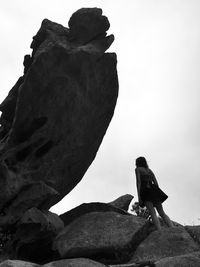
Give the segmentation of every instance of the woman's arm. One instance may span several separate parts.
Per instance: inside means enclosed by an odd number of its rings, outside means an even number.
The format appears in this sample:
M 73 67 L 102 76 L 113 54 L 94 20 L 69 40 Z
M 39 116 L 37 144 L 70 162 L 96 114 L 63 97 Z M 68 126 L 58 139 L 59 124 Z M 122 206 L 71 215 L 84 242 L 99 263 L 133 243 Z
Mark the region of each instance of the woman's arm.
M 157 186 L 158 186 L 158 182 L 153 172 L 154 171 L 151 171 L 153 183 Z
M 140 204 L 141 202 L 140 192 L 141 184 L 140 173 L 138 169 L 138 168 L 135 169 L 136 179 L 137 190 L 138 196 L 138 200 Z

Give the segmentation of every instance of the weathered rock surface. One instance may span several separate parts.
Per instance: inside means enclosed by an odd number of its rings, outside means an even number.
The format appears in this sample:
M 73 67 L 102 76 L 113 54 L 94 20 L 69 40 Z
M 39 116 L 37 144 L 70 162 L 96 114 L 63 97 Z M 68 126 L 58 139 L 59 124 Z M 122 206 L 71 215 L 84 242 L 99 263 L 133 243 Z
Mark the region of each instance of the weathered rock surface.
M 43 267 L 105 267 L 107 266 L 103 264 L 89 259 L 82 258 L 79 258 L 75 259 L 67 259 L 56 261 L 43 265 Z
M 65 226 L 69 224 L 76 219 L 85 214 L 93 212 L 108 212 L 113 211 L 120 214 L 127 215 L 129 214 L 125 211 L 112 205 L 104 203 L 98 202 L 92 202 L 90 203 L 85 203 L 65 213 L 60 215 L 61 220 L 63 221 Z
M 112 205 L 118 208 L 128 211 L 129 207 L 130 204 L 133 198 L 133 196 L 129 194 L 125 194 L 127 195 L 124 195 L 109 203 L 108 204 Z
M 160 260 L 155 263 L 155 267 L 196 267 L 200 266 L 200 252 L 195 252 L 197 253 L 192 253 L 178 256 L 165 258 Z
M 33 263 L 25 261 L 17 260 L 7 260 L 5 261 L 1 263 L 0 262 L 0 267 L 39 267 L 40 265 Z
M 190 234 L 193 239 L 200 245 L 200 225 L 191 226 L 187 225 L 188 226 L 185 226 L 186 231 Z
M 191 237 L 183 227 L 176 227 L 172 228 L 162 228 L 162 230 L 153 232 L 142 242 L 140 244 L 137 248 L 130 262 L 138 262 L 148 260 L 153 261 L 157 261 L 161 259 L 167 257 L 171 257 L 191 253 L 199 250 L 199 246 Z
M 133 215 L 124 215 L 114 212 L 90 212 L 78 218 L 64 228 L 57 236 L 54 243 L 54 249 L 57 250 L 62 258 L 87 257 L 104 263 L 123 262 L 128 261 L 137 245 L 146 237 L 149 224 L 145 219 L 137 217 Z
M 113 35 L 105 36 L 109 26 L 108 19 L 102 15 L 101 9 L 93 8 L 79 10 L 73 14 L 69 22 L 69 29 L 46 19 L 42 22 L 41 28 L 33 39 L 31 46 L 33 50 L 32 55 L 26 55 L 24 59 L 24 76 L 20 77 L 16 84 L 12 89 L 7 97 L 0 106 L 2 113 L 0 120 L 1 125 L 0 130 L 1 143 L 0 148 L 0 225 L 6 225 L 14 223 L 27 210 L 32 207 L 36 207 L 40 209 L 48 209 L 72 190 L 81 179 L 94 159 L 113 114 L 118 94 L 118 83 L 116 67 L 116 55 L 112 53 L 105 53 L 114 39 Z M 45 189 L 38 190 L 38 185 L 42 185 Z
M 52 244 L 55 237 L 64 227 L 64 223 L 62 221 L 59 216 L 51 212 L 42 212 L 36 208 L 32 208 L 26 212 L 18 224 L 17 228 L 12 245 L 15 252 L 15 257 L 20 259 L 27 260 L 39 263 L 42 262 L 46 262 L 47 258 L 49 260 L 54 258 L 54 254 L 52 248 Z

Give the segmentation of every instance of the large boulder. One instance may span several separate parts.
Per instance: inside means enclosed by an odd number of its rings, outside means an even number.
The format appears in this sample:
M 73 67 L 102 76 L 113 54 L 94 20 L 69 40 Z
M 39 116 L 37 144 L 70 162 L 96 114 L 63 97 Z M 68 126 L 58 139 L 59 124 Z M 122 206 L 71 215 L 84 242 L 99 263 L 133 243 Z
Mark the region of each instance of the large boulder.
M 85 214 L 93 212 L 108 212 L 113 211 L 120 214 L 127 215 L 129 214 L 125 211 L 112 205 L 100 202 L 92 202 L 90 203 L 84 203 L 67 212 L 60 215 L 61 220 L 63 221 L 65 226 L 69 224 L 76 219 Z
M 137 262 L 149 260 L 150 261 L 157 261 L 161 259 L 167 257 L 171 257 L 191 253 L 199 250 L 199 246 L 191 237 L 183 227 L 175 227 L 171 228 L 162 228 L 161 230 L 152 232 L 137 248 L 130 262 Z
M 0 130 L 1 143 L 0 148 L 0 225 L 6 225 L 15 223 L 25 211 L 33 207 L 46 210 L 56 203 L 72 190 L 81 179 L 94 159 L 113 115 L 118 93 L 118 82 L 116 66 L 116 55 L 112 53 L 105 53 L 114 39 L 113 35 L 105 36 L 110 25 L 106 17 L 102 15 L 102 10 L 97 8 L 80 9 L 80 10 L 73 14 L 69 22 L 69 29 L 46 19 L 42 22 L 41 28 L 33 39 L 31 46 L 33 50 L 32 55 L 26 55 L 24 59 L 24 75 L 19 79 L 6 98 L 0 106 L 2 113 L 0 120 L 1 125 Z M 42 186 L 41 190 L 37 189 Z
M 15 258 L 25 260 L 32 261 L 37 263 L 46 262 L 51 260 L 55 258 L 54 252 L 52 249 L 52 244 L 57 234 L 64 228 L 64 224 L 57 214 L 47 211 L 42 212 L 36 208 L 32 208 L 26 212 L 18 223 L 16 232 L 13 238 L 12 244 L 12 248 L 15 253 Z
M 74 220 L 61 231 L 56 238 L 54 244 L 54 249 L 57 250 L 62 258 L 72 258 L 85 257 L 105 263 L 116 263 L 125 262 L 129 260 L 134 250 L 137 246 L 148 234 L 149 224 L 145 219 L 132 215 L 123 215 L 113 211 L 108 212 L 91 212 L 81 216 Z

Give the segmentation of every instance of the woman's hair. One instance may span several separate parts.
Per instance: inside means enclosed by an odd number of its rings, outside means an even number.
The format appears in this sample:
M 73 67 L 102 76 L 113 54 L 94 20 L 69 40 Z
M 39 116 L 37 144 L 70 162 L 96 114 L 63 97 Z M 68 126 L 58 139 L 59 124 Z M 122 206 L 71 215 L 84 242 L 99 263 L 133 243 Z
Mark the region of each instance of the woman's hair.
M 148 165 L 146 160 L 145 157 L 138 157 L 136 160 L 136 167 L 141 167 L 148 168 Z

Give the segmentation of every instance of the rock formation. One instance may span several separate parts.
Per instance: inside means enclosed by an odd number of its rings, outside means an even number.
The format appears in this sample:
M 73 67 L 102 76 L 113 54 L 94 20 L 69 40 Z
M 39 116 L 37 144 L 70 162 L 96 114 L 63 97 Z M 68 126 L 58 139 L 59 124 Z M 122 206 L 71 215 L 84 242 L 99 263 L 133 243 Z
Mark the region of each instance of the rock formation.
M 72 190 L 81 179 L 94 159 L 113 114 L 118 94 L 118 81 L 116 67 L 116 53 L 105 53 L 114 39 L 113 35 L 106 36 L 106 32 L 110 26 L 107 18 L 103 16 L 100 8 L 83 8 L 73 14 L 69 21 L 69 28 L 45 19 L 42 24 L 31 45 L 33 55 L 26 55 L 24 59 L 24 75 L 19 79 L 6 98 L 0 106 L 2 113 L 0 120 L 1 125 L 0 130 L 1 143 L 0 148 L 0 225 L 4 226 L 15 223 L 23 214 L 27 210 L 33 207 L 43 210 L 47 210 Z
M 116 55 L 112 53 L 105 53 L 113 41 L 113 36 L 106 36 L 106 32 L 109 28 L 109 22 L 100 9 L 96 8 L 89 9 L 85 8 L 79 10 L 72 15 L 69 22 L 69 29 L 48 20 L 44 20 L 40 29 L 34 38 L 31 46 L 33 50 L 32 55 L 26 55 L 24 59 L 24 74 L 17 82 L 1 105 L 0 132 L 1 143 L 0 152 L 0 267 L 112 267 L 173 267 L 177 266 L 186 267 L 195 267 L 200 266 L 200 226 L 187 226 L 177 225 L 173 228 L 167 228 L 163 225 L 161 231 L 157 231 L 150 220 L 129 213 L 128 209 L 133 196 L 127 194 L 107 203 L 85 203 L 59 216 L 49 211 L 50 207 L 66 195 L 82 178 L 88 167 L 94 159 L 113 114 L 117 98 L 118 88 L 116 65 Z
M 199 266 L 200 262 L 199 226 L 183 226 L 179 224 L 173 228 L 169 228 L 163 225 L 161 230 L 157 231 L 154 226 L 150 221 L 138 216 L 128 213 L 127 211 L 105 203 L 85 203 L 59 216 L 48 211 L 41 211 L 36 208 L 32 208 L 26 212 L 18 223 L 16 229 L 7 245 L 8 252 L 7 259 L 0 264 L 0 267 L 24 266 L 67 267 L 89 266 L 131 267 L 170 267 L 168 266 L 194 267 Z M 123 196 L 119 198 L 126 200 L 127 196 Z M 109 203 L 116 203 L 116 200 Z M 12 253 L 9 254 L 9 248 Z

